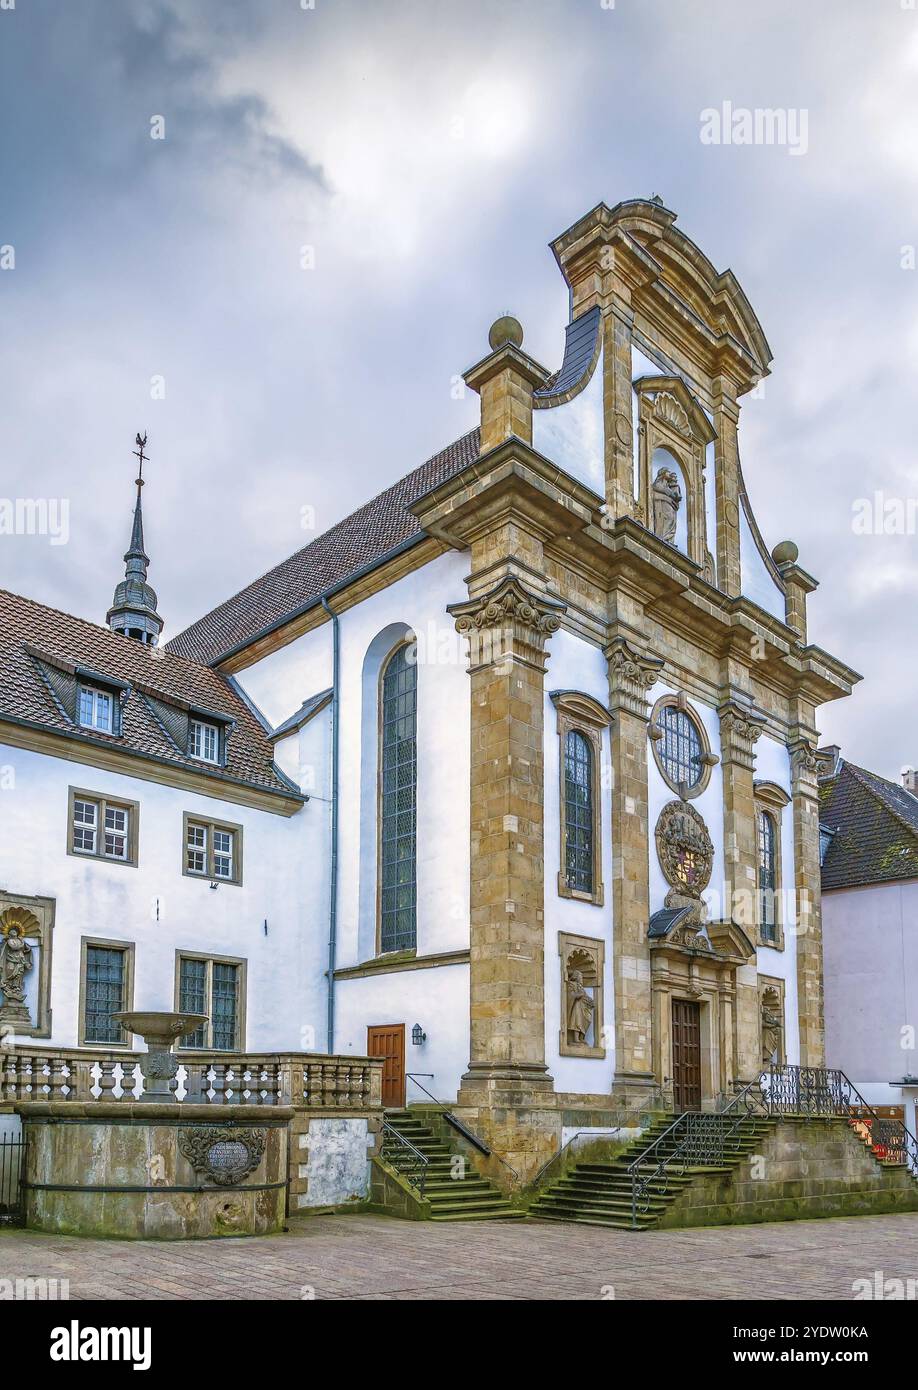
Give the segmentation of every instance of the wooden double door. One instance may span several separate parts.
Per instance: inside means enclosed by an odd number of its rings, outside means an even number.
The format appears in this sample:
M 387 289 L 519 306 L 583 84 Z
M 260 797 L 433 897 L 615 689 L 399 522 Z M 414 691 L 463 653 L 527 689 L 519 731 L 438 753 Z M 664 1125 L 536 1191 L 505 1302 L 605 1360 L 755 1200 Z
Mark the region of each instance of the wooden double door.
M 677 1114 L 689 1110 L 700 1110 L 702 1098 L 701 1071 L 701 1010 L 698 1002 L 673 998 L 672 1003 L 672 1057 L 674 1092 L 674 1106 Z
M 393 1025 L 369 1026 L 367 1032 L 367 1056 L 383 1058 L 382 1089 L 382 1103 L 385 1108 L 401 1109 L 405 1104 L 405 1023 Z

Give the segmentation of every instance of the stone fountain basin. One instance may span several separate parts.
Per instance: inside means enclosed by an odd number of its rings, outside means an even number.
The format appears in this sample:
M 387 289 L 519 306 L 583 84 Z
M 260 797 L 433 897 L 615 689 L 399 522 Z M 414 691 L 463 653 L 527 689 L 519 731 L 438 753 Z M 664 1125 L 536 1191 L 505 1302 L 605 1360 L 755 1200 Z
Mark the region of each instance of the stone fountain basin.
M 127 1011 L 113 1014 L 112 1017 L 121 1024 L 127 1032 L 140 1036 L 150 1045 L 168 1048 L 179 1038 L 193 1034 L 197 1028 L 208 1021 L 208 1016 L 195 1014 L 158 1011 Z

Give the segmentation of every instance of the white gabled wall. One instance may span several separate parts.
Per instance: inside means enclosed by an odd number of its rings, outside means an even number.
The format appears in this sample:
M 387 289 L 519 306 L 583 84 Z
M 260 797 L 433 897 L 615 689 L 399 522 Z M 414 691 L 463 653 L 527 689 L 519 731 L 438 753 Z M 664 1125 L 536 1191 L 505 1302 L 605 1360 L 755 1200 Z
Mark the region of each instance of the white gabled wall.
M 785 991 L 785 1047 L 787 1064 L 798 1065 L 800 1060 L 796 948 L 797 903 L 796 899 L 793 819 L 793 804 L 789 803 L 783 810 L 781 816 L 781 909 L 784 915 L 783 928 L 784 950 L 761 945 L 757 949 L 757 966 L 759 974 L 784 980 Z M 787 746 L 764 733 L 755 745 L 756 761 L 755 777 L 757 781 L 771 781 L 791 796 L 790 758 Z

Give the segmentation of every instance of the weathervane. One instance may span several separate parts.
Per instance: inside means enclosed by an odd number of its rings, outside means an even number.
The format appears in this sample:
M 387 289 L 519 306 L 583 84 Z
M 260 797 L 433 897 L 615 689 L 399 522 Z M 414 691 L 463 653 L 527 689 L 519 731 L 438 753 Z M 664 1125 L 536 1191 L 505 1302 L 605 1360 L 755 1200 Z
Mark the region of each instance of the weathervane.
M 138 448 L 132 451 L 139 460 L 139 473 L 136 482 L 138 489 L 142 488 L 144 481 L 142 475 L 143 463 L 148 460 L 144 452 L 147 441 L 147 432 L 142 435 L 138 432 L 135 441 Z

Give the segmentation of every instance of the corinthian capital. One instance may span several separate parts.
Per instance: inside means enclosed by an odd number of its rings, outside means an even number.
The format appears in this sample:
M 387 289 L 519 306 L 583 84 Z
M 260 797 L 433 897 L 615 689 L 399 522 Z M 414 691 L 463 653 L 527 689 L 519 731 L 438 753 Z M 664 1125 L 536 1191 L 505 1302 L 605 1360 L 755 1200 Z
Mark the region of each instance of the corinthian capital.
M 754 746 L 760 736 L 766 721 L 753 707 L 736 700 L 729 700 L 717 708 L 720 721 L 722 762 L 725 767 L 732 763 L 753 771 L 755 764 L 755 753 Z
M 449 613 L 454 617 L 457 632 L 469 639 L 469 670 L 510 662 L 520 662 L 541 671 L 545 670 L 547 655 L 545 648 L 547 638 L 558 630 L 567 605 L 527 590 L 514 576 L 507 576 L 491 591 L 467 602 L 447 606 Z
M 603 648 L 608 664 L 610 708 L 615 712 L 623 710 L 645 720 L 649 715 L 648 696 L 664 665 L 662 660 L 630 646 L 624 637 L 617 636 Z

